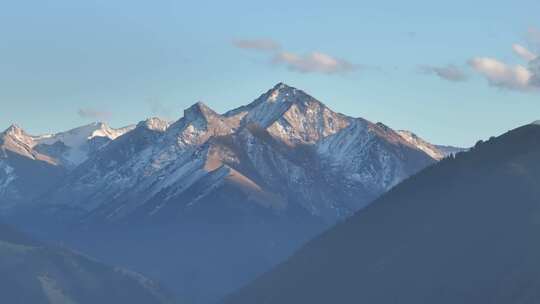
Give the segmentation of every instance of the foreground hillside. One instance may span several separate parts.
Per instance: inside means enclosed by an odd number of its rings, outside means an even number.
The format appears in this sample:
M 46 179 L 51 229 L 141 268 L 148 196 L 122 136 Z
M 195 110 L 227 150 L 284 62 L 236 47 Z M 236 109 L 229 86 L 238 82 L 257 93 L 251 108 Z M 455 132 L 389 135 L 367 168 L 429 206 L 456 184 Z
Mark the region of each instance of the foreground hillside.
M 165 293 L 154 283 L 141 275 L 117 268 L 111 268 L 89 258 L 65 249 L 49 247 L 34 241 L 27 237 L 5 226 L 0 225 L 0 302 L 12 304 L 93 304 L 97 303 L 106 304 L 128 303 L 155 304 L 173 303 L 170 297 Z
M 477 145 L 473 150 L 442 161 L 400 184 L 368 207 L 306 245 L 289 260 L 230 297 L 224 302 L 230 304 L 264 303 L 268 304 L 309 303 L 368 303 L 372 304 L 401 303 L 461 303 L 465 304 L 488 303 L 540 303 L 540 161 L 540 125 L 527 125 Z

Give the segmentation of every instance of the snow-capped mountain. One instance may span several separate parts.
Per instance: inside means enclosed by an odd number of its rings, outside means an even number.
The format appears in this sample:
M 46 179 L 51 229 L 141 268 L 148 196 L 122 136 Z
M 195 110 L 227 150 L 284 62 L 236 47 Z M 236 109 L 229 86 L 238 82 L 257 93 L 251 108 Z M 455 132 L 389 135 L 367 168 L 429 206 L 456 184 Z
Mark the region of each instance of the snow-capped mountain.
M 141 122 L 134 130 L 110 143 L 73 171 L 63 186 L 55 190 L 47 200 L 55 209 L 62 210 L 65 204 L 93 217 L 110 220 L 124 218 L 137 211 L 147 210 L 147 216 L 155 216 L 160 212 L 168 212 L 168 206 L 188 208 L 223 189 L 232 187 L 244 194 L 245 200 L 283 212 L 293 204 L 309 214 L 322 217 L 332 222 L 354 212 L 403 179 L 438 159 L 435 147 L 431 146 L 434 157 L 418 146 L 417 142 L 410 142 L 388 127 L 334 112 L 317 100 L 302 91 L 283 84 L 279 84 L 250 104 L 220 115 L 201 102 L 197 103 L 186 110 L 183 117 L 168 127 L 149 128 L 153 121 Z M 206 185 L 203 191 L 193 191 L 202 184 Z
M 21 152 L 36 158 L 49 157 L 51 166 L 62 169 L 63 177 L 32 201 L 29 218 L 43 220 L 50 218 L 57 224 L 59 217 L 72 226 L 56 236 L 56 240 L 64 241 L 114 264 L 127 263 L 126 256 L 130 256 L 128 267 L 157 276 L 164 281 L 174 283 L 177 291 L 196 302 L 206 303 L 232 291 L 286 257 L 302 243 L 323 229 L 364 207 L 381 194 L 412 174 L 435 162 L 443 152 L 417 137 L 413 141 L 383 124 L 334 112 L 321 102 L 301 90 L 280 83 L 250 103 L 222 114 L 217 113 L 202 102 L 198 102 L 184 111 L 183 117 L 170 124 L 155 117 L 141 122 L 134 127 L 114 132 L 100 126 L 77 128 L 78 132 L 28 139 L 20 134 Z M 0 166 L 0 185 L 11 183 L 18 170 Z M 43 232 L 39 225 L 34 233 Z M 85 240 L 96 240 L 91 246 Z

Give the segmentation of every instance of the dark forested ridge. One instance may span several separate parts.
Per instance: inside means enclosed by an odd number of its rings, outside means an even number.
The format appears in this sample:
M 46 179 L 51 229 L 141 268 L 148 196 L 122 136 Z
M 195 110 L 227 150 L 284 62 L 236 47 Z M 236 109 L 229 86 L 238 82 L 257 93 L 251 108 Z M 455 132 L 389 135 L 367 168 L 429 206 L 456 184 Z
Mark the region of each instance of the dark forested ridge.
M 290 259 L 225 300 L 226 304 L 263 303 L 267 304 L 318 303 L 415 303 L 540 303 L 540 125 L 527 125 L 485 142 L 480 142 L 470 151 L 448 158 L 401 183 L 370 206 L 307 244 Z
M 0 303 L 19 304 L 83 304 L 108 303 L 112 304 L 125 303 L 158 304 L 173 303 L 169 295 L 153 282 L 138 274 L 121 269 L 109 267 L 89 258 L 66 249 L 48 246 L 33 240 L 27 236 L 8 227 L 0 224 Z

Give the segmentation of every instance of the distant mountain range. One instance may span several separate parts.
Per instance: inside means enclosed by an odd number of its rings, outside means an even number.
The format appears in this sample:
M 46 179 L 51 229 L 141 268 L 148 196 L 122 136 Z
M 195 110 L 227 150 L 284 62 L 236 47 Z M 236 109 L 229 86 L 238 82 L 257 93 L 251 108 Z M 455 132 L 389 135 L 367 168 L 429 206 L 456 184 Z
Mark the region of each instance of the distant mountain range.
M 513 303 L 531 304 L 540 302 L 540 166 L 540 125 L 530 124 L 516 129 L 486 142 L 480 142 L 470 151 L 448 158 L 408 179 L 382 196 L 369 206 L 308 243 L 288 260 L 229 297 L 223 303 L 232 304 L 265 303 L 269 304 L 324 303 L 356 304 L 361 303 L 436 303 L 440 304 Z
M 127 266 L 150 273 L 172 284 L 179 293 L 194 302 L 208 302 L 232 291 L 285 258 L 310 237 L 359 210 L 404 179 L 445 157 L 464 149 L 433 145 L 407 131 L 396 131 L 383 124 L 334 112 L 319 101 L 300 90 L 280 83 L 247 105 L 219 114 L 200 102 L 185 110 L 183 117 L 172 123 L 153 118 L 125 128 L 116 129 L 97 123 L 54 135 L 32 136 L 13 125 L 0 135 L 0 208 L 7 218 L 46 238 L 63 241 L 113 263 Z
M 139 274 L 122 269 L 110 267 L 80 254 L 64 249 L 42 244 L 6 226 L 0 224 L 0 298 L 2 303 L 19 304 L 90 304 L 101 303 L 106 304 L 129 303 L 152 304 L 165 304 L 174 303 L 172 297 L 153 282 Z
M 167 209 L 168 201 L 189 193 L 194 199 L 184 205 L 192 204 L 225 186 L 237 189 L 254 202 L 277 209 L 295 201 L 310 213 L 322 216 L 333 221 L 364 206 L 375 197 L 426 165 L 463 149 L 431 145 L 409 131 L 395 131 L 380 123 L 374 124 L 361 118 L 355 119 L 332 111 L 323 104 L 301 91 L 283 84 L 279 84 L 250 104 L 219 115 L 202 103 L 197 103 L 185 111 L 185 116 L 173 124 L 154 118 L 120 129 L 113 129 L 102 123 L 95 123 L 57 134 L 32 136 L 14 124 L 1 134 L 0 183 L 0 198 L 13 204 L 18 201 L 29 202 L 46 193 L 52 192 L 44 204 L 75 209 L 83 216 L 90 214 L 108 220 L 123 218 L 144 207 L 150 216 Z M 346 189 L 352 198 L 335 198 L 335 193 Z M 203 192 L 193 190 L 193 186 L 202 183 L 209 183 Z M 39 168 L 47 173 L 36 174 L 34 168 Z M 30 181 L 29 169 L 36 180 Z M 11 204 L 3 204 L 3 208 L 9 208 Z

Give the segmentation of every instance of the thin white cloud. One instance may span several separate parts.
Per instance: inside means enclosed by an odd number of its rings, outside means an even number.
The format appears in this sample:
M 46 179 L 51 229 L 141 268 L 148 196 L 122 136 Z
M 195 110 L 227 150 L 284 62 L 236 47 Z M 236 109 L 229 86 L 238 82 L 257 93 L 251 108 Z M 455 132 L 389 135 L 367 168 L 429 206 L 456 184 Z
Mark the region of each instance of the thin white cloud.
M 281 65 L 286 66 L 289 70 L 302 73 L 342 74 L 354 71 L 361 67 L 346 60 L 334 57 L 328 54 L 316 51 L 301 55 L 282 49 L 279 43 L 270 39 L 253 39 L 251 40 L 232 40 L 233 45 L 238 48 L 256 51 L 263 51 L 271 54 L 271 58 L 270 62 L 274 65 Z
M 97 120 L 108 120 L 112 115 L 112 113 L 105 111 L 89 108 L 82 108 L 77 111 L 77 113 L 81 118 Z
M 432 75 L 435 75 L 442 79 L 453 82 L 462 82 L 468 79 L 467 75 L 463 69 L 455 65 L 439 66 L 423 65 L 419 67 L 421 72 Z
M 482 57 L 477 58 L 474 58 L 469 61 L 469 65 L 476 71 L 485 77 L 492 86 L 508 89 L 525 91 L 529 91 L 537 88 L 533 81 L 534 73 L 526 67 L 519 65 L 512 66 L 492 58 Z
M 513 50 L 515 54 L 516 54 L 524 60 L 528 62 L 532 61 L 533 60 L 538 57 L 538 56 L 523 46 L 518 44 L 513 44 L 512 47 Z
M 272 62 L 279 65 L 284 64 L 289 70 L 306 73 L 342 74 L 356 70 L 360 67 L 343 59 L 336 58 L 324 53 L 318 52 L 313 52 L 304 55 L 300 55 L 290 52 L 281 52 L 276 54 Z
M 273 40 L 269 39 L 236 39 L 232 41 L 232 42 L 235 47 L 242 49 L 247 49 L 261 51 L 278 51 L 281 47 L 279 43 Z
M 497 87 L 514 90 L 525 91 L 533 91 L 540 92 L 540 58 L 535 52 L 520 44 L 512 44 L 512 51 L 527 63 L 527 65 L 511 65 L 493 58 L 483 57 L 474 58 L 469 61 L 469 65 L 486 79 L 490 85 Z M 529 28 L 527 35 L 528 44 L 532 46 L 536 45 L 540 46 L 540 31 L 535 28 Z

